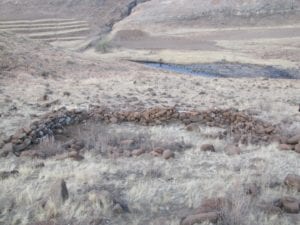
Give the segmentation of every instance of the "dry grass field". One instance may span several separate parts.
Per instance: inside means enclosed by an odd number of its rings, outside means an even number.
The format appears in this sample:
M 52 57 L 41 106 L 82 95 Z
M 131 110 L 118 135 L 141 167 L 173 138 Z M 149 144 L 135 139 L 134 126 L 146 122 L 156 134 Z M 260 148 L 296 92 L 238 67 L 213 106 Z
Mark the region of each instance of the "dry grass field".
M 299 225 L 300 217 L 300 100 L 299 63 L 300 51 L 299 1 L 245 1 L 237 0 L 189 1 L 185 0 L 117 1 L 39 1 L 31 0 L 21 1 L 0 1 L 0 225 L 158 225 L 254 225 Z M 181 65 L 209 65 L 214 68 L 221 63 L 227 62 L 218 70 L 234 71 L 234 77 L 195 76 L 152 67 L 132 61 L 145 61 Z M 247 66 L 254 65 L 257 70 L 273 67 L 285 71 L 294 71 L 294 79 L 242 76 Z

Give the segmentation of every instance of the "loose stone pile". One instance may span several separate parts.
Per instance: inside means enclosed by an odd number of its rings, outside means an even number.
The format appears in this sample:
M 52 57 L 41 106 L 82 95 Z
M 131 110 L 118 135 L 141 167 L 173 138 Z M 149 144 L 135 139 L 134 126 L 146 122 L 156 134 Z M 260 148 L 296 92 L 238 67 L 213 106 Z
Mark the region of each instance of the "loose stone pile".
M 233 139 L 235 143 L 240 142 L 244 144 L 249 144 L 268 143 L 272 141 L 280 140 L 279 129 L 273 125 L 257 119 L 235 109 L 215 109 L 204 111 L 183 112 L 175 109 L 174 107 L 164 108 L 157 107 L 138 111 L 112 111 L 106 108 L 96 107 L 88 111 L 84 110 L 73 110 L 69 111 L 64 108 L 45 115 L 41 120 L 33 122 L 28 128 L 22 128 L 14 135 L 4 140 L 0 150 L 0 154 L 4 156 L 7 152 L 12 150 L 17 156 L 23 151 L 29 149 L 31 145 L 38 144 L 43 138 L 59 134 L 63 132 L 64 127 L 71 125 L 80 123 L 87 120 L 98 121 L 103 121 L 109 123 L 113 123 L 132 122 L 143 125 L 158 125 L 173 122 L 181 122 L 185 124 L 188 130 L 193 130 L 189 128 L 195 123 L 208 126 L 225 128 L 227 130 L 220 134 L 218 138 L 223 138 L 228 137 Z
M 298 153 L 300 153 L 300 135 L 295 135 L 291 137 L 282 137 L 280 141 L 280 146 L 279 146 L 281 150 L 292 150 Z

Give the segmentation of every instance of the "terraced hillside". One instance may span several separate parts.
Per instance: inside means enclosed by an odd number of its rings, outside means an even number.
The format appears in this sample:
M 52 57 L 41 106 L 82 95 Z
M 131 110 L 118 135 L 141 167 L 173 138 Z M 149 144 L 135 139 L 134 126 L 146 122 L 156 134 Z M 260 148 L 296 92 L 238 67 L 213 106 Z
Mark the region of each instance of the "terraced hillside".
M 77 41 L 81 41 L 85 40 L 88 36 L 90 29 L 88 22 L 83 20 L 67 19 L 43 19 L 39 20 L 18 20 L 4 21 L 0 22 L 0 31 L 11 32 L 23 35 L 32 39 L 36 39 L 43 40 L 49 42 L 54 42 Z
M 25 35 L 30 38 L 43 40 L 54 43 L 52 44 L 72 48 L 79 48 L 87 45 L 93 43 L 93 40 L 98 39 L 109 32 L 114 24 L 129 15 L 134 8 L 139 4 L 148 0 L 115 0 L 111 1 L 99 0 L 87 0 L 83 1 L 69 0 L 65 1 L 55 0 L 24 0 L 20 1 L 16 0 L 0 0 L 0 31 L 12 31 L 12 32 Z

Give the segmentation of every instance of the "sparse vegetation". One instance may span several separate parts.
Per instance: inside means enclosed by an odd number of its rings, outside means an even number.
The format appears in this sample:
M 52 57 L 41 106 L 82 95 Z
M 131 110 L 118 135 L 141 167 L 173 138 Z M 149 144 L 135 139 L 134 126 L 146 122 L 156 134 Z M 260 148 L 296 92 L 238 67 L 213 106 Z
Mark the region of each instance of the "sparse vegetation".
M 226 225 L 298 225 L 300 220 L 300 155 L 299 72 L 300 64 L 299 37 L 299 1 L 261 0 L 250 1 L 234 0 L 179 0 L 158 1 L 136 0 L 85 1 L 37 0 L 18 1 L 7 0 L 0 3 L 0 225 Z M 165 64 L 180 65 L 217 76 L 195 76 L 162 70 Z M 158 68 L 153 69 L 126 59 L 141 62 L 157 62 Z

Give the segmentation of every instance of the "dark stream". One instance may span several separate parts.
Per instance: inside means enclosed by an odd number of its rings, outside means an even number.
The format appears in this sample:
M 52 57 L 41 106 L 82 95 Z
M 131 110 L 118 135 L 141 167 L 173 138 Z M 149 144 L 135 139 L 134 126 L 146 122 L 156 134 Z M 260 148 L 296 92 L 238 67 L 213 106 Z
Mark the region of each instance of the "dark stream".
M 294 79 L 299 79 L 300 75 L 299 70 L 295 69 L 282 69 L 272 66 L 267 66 L 247 64 L 234 63 L 222 62 L 215 63 L 195 64 L 185 65 L 173 64 L 169 64 L 154 62 L 140 62 L 147 66 L 158 69 L 184 74 L 201 76 L 210 77 L 254 77 L 252 78 L 259 77 L 273 78 Z

